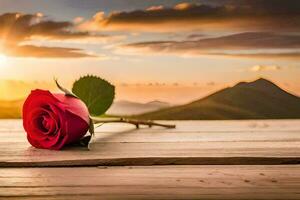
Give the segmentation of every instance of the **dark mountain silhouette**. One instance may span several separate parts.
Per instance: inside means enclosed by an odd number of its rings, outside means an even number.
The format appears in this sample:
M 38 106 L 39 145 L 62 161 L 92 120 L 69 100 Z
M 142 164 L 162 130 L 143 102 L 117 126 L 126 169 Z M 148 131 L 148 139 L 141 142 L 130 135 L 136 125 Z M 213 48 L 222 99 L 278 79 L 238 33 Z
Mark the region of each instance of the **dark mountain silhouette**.
M 236 119 L 287 119 L 300 118 L 300 98 L 285 91 L 273 83 L 265 79 L 262 78 L 252 82 L 241 82 L 234 86 L 229 88 L 226 88 L 204 98 L 185 105 L 177 106 L 156 111 L 140 115 L 134 116 L 134 118 L 149 119 L 159 119 L 182 120 L 199 120 Z

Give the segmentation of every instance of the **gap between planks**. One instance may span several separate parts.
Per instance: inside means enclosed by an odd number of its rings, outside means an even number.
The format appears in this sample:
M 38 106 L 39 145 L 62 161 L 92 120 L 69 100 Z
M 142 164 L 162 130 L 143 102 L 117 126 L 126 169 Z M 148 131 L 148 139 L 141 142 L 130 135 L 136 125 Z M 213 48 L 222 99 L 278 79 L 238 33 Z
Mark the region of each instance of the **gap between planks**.
M 300 157 L 294 157 L 290 158 L 282 157 L 172 157 L 148 157 L 146 158 L 126 158 L 104 159 L 98 159 L 76 160 L 70 160 L 50 161 L 40 162 L 36 161 L 32 162 L 29 161 L 25 162 L 0 162 L 0 167 L 7 167 L 5 168 L 14 167 L 41 167 L 82 167 L 105 166 L 142 166 L 165 165 L 295 165 L 300 164 Z

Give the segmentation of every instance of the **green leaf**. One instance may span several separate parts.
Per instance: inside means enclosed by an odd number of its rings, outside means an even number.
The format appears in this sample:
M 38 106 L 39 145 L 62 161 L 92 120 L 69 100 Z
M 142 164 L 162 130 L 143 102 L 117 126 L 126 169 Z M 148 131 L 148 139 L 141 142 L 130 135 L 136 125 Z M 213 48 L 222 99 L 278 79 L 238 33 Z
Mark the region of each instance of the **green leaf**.
M 105 80 L 95 76 L 85 76 L 83 77 L 82 77 L 73 84 L 72 92 L 86 104 L 90 113 L 90 115 L 94 116 L 98 116 L 104 114 L 109 108 L 113 102 L 115 94 L 115 87 L 111 84 Z

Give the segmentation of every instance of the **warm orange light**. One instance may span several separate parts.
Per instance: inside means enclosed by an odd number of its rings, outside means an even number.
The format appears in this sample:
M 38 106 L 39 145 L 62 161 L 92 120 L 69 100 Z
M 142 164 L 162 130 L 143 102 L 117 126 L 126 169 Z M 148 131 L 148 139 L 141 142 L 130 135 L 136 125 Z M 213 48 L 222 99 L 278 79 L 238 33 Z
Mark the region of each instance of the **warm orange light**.
M 5 66 L 7 62 L 7 57 L 4 55 L 0 54 L 0 67 L 5 67 Z

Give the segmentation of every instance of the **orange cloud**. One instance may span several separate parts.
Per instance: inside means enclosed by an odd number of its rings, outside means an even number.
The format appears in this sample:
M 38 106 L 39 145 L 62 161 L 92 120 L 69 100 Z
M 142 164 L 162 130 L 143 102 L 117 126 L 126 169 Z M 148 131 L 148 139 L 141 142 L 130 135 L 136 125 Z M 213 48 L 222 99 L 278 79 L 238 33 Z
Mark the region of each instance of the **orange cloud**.
M 128 44 L 121 46 L 119 52 L 127 52 L 131 53 L 172 54 L 183 56 L 196 56 L 207 55 L 243 57 L 255 57 L 253 58 L 266 57 L 291 58 L 300 58 L 300 35 L 279 34 L 267 32 L 247 32 L 243 33 L 235 34 L 213 38 L 207 38 L 195 40 L 177 41 L 158 41 L 134 43 Z M 258 50 L 265 50 L 262 52 Z
M 281 67 L 276 65 L 256 65 L 252 67 L 251 67 L 250 71 L 256 72 L 267 71 L 276 71 L 281 70 Z
M 226 30 L 230 29 L 235 30 L 269 31 L 271 30 L 300 31 L 300 4 L 292 0 L 288 0 L 284 1 L 280 0 L 272 0 L 272 2 L 264 0 L 254 0 L 252 1 L 226 1 L 227 4 L 217 6 L 213 6 L 204 4 L 180 3 L 172 7 L 153 6 L 143 10 L 112 12 L 106 15 L 104 12 L 99 12 L 91 19 L 83 23 L 81 27 L 103 30 L 119 30 L 128 31 L 132 30 L 153 32 L 168 31 L 193 30 L 195 29 L 200 30 Z
M 32 45 L 20 45 L 22 46 L 18 46 L 11 48 L 7 48 L 4 52 L 6 55 L 14 57 L 22 57 L 43 58 L 74 58 L 93 57 L 98 57 L 98 56 L 90 54 L 88 54 L 84 52 L 80 49 L 73 48 L 53 47 L 36 46 Z
M 146 9 L 148 11 L 153 11 L 162 10 L 165 8 L 161 5 L 157 6 L 152 6 Z
M 36 39 L 51 40 L 80 40 L 92 38 L 96 38 L 107 37 L 104 35 L 98 35 L 92 34 L 87 31 L 77 31 L 76 28 L 72 22 L 64 21 L 55 21 L 47 20 L 42 13 L 31 14 L 13 13 L 6 13 L 1 15 L 0 16 L 0 32 L 1 52 L 10 56 L 25 57 L 38 57 L 42 58 L 45 57 L 49 58 L 56 57 L 71 57 L 75 58 L 84 57 L 95 57 L 79 49 L 75 49 L 59 47 L 41 47 L 30 45 L 24 45 L 24 44 Z

